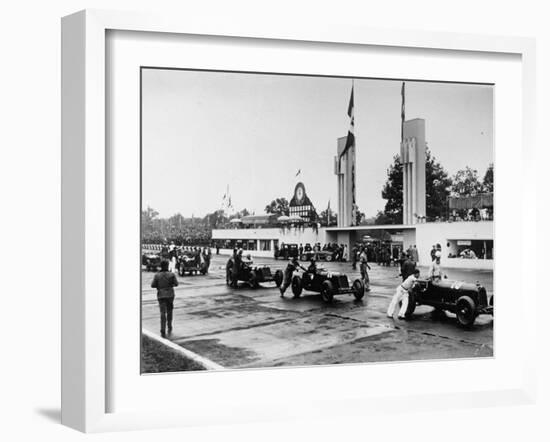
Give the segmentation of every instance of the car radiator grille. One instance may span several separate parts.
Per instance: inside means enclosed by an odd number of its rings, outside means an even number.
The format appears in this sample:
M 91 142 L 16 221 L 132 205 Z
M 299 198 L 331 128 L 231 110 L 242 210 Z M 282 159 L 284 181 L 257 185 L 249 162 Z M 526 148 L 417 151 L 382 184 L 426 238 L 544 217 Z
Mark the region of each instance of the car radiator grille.
M 337 277 L 338 281 L 338 286 L 341 288 L 349 288 L 349 284 L 347 276 L 343 275 L 341 275 Z

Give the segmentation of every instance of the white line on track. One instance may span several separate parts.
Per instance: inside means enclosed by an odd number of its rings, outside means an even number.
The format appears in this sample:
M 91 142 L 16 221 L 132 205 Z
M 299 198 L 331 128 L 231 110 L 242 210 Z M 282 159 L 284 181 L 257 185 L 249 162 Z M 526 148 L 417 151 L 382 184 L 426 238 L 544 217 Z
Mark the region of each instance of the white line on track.
M 178 345 L 169 340 L 162 337 L 143 328 L 142 333 L 148 337 L 166 346 L 179 353 L 185 357 L 190 359 L 202 366 L 207 370 L 222 370 L 226 368 L 208 359 Z

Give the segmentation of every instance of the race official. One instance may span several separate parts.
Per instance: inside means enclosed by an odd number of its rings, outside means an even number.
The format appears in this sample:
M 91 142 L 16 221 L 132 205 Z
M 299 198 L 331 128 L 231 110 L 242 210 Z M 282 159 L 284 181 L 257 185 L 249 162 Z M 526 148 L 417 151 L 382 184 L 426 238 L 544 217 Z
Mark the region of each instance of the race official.
M 368 270 L 370 270 L 371 269 L 368 263 L 368 261 L 367 254 L 365 249 L 362 249 L 360 255 L 359 254 L 360 268 L 361 278 L 363 281 L 368 291 L 369 287 L 370 281 L 369 279 Z
M 428 276 L 432 281 L 436 282 L 440 281 L 443 277 L 444 276 L 442 271 L 440 262 L 441 258 L 441 251 L 436 251 L 434 259 L 431 264 L 428 272 Z
M 178 281 L 176 275 L 168 270 L 169 263 L 165 260 L 161 262 L 161 270 L 156 273 L 150 286 L 157 289 L 157 298 L 160 310 L 161 334 L 162 338 L 166 337 L 166 329 L 168 329 L 168 334 L 172 333 L 173 304 L 175 296 L 174 287 L 178 286 Z
M 405 315 L 408 307 L 409 295 L 409 291 L 413 288 L 414 282 L 418 279 L 420 272 L 418 269 L 415 269 L 414 273 L 411 275 L 396 288 L 396 291 L 391 301 L 387 311 L 387 316 L 392 319 L 399 304 L 401 300 L 401 307 L 398 315 L 398 319 L 405 319 Z
M 290 286 L 293 274 L 299 267 L 306 272 L 307 270 L 299 264 L 297 257 L 293 257 L 289 262 L 284 272 L 284 278 L 282 286 L 280 288 L 281 297 L 283 297 L 286 289 Z

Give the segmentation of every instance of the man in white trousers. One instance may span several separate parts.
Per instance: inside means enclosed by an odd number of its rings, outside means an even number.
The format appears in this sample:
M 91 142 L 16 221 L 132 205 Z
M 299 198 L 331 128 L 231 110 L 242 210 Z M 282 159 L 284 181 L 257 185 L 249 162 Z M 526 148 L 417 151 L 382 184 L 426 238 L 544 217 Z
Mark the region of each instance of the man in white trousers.
M 416 269 L 413 274 L 407 277 L 396 289 L 396 291 L 391 301 L 387 311 L 387 315 L 389 318 L 393 318 L 400 301 L 402 302 L 401 309 L 399 310 L 398 319 L 405 319 L 405 314 L 407 310 L 409 297 L 409 292 L 412 288 L 415 282 L 418 278 L 420 274 L 419 269 Z

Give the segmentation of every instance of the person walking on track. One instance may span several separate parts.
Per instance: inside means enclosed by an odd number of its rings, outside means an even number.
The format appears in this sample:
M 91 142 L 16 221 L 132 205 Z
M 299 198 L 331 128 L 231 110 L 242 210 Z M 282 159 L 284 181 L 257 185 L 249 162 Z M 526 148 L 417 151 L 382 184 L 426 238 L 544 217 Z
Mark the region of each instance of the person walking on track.
M 173 305 L 175 296 L 174 287 L 178 286 L 178 281 L 176 275 L 168 270 L 169 265 L 168 261 L 164 260 L 161 263 L 161 267 L 160 271 L 156 273 L 150 286 L 157 289 L 157 298 L 160 310 L 161 336 L 165 339 L 167 330 L 170 335 L 172 331 Z

